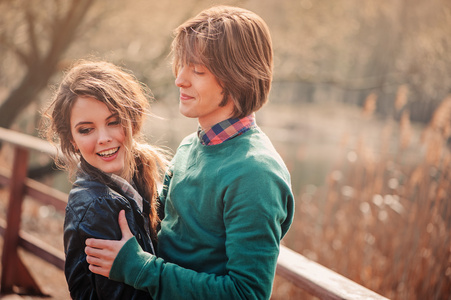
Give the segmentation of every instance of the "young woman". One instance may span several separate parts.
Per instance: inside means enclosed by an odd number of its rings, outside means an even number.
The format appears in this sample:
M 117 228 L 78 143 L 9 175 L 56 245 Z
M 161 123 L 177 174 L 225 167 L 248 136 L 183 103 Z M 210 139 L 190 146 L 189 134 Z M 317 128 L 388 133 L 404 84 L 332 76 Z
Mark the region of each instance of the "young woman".
M 82 61 L 74 66 L 65 76 L 45 115 L 50 122 L 46 130 L 48 139 L 58 144 L 65 158 L 63 162 L 59 162 L 60 166 L 68 170 L 71 175 L 76 175 L 76 179 L 70 192 L 66 211 L 64 227 L 64 243 L 66 258 L 65 273 L 71 296 L 75 299 L 151 299 L 149 294 L 126 285 L 89 272 L 84 250 L 86 238 L 121 239 L 121 232 L 117 222 L 119 212 L 123 209 L 131 230 L 144 250 L 155 254 L 156 228 L 159 223 L 156 206 L 157 186 L 166 163 L 164 152 L 143 142 L 140 133 L 149 103 L 148 94 L 144 86 L 129 73 L 110 63 Z

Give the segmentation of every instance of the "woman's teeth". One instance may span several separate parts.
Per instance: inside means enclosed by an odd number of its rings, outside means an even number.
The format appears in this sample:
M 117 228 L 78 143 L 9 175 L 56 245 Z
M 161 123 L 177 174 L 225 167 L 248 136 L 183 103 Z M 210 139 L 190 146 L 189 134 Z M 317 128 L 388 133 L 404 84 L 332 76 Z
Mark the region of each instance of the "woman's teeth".
M 119 149 L 119 147 L 117 147 L 117 148 L 104 151 L 97 153 L 99 156 L 106 157 L 114 155 Z

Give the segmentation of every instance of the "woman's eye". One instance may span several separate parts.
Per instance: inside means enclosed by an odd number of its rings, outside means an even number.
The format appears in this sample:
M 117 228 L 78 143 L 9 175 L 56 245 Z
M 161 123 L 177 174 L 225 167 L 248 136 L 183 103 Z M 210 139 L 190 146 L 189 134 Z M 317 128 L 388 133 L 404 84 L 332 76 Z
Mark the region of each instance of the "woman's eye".
M 108 125 L 112 126 L 119 125 L 120 124 L 120 120 L 114 120 L 116 121 L 109 122 Z
M 92 130 L 92 128 L 79 128 L 78 131 L 80 134 L 89 134 Z

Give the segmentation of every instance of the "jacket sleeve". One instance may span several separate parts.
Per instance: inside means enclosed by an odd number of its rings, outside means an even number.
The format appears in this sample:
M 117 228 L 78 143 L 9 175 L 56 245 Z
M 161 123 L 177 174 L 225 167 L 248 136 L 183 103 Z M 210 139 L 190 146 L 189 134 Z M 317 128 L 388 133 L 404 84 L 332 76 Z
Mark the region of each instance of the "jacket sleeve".
M 117 222 L 117 218 L 120 210 L 125 209 L 127 219 L 132 228 L 137 226 L 136 225 L 131 207 L 126 200 L 112 199 L 105 197 L 100 197 L 94 198 L 88 193 L 82 192 L 71 194 L 66 211 L 64 230 L 64 243 L 66 256 L 65 271 L 66 278 L 71 296 L 74 299 L 150 299 L 150 295 L 146 292 L 137 290 L 122 283 L 112 281 L 102 276 L 94 274 L 88 269 L 88 264 L 86 261 L 86 255 L 84 251 L 86 239 L 91 237 L 96 238 L 117 240 L 121 238 L 121 232 Z M 87 196 L 93 198 L 90 201 L 86 201 Z
M 293 217 L 294 201 L 290 188 L 286 183 L 276 179 L 270 180 L 263 174 L 257 172 L 252 179 L 257 181 L 266 180 L 262 188 L 257 190 L 251 190 L 255 185 L 237 182 L 233 188 L 233 196 L 226 196 L 224 208 L 224 222 L 226 229 L 227 274 L 223 275 L 200 273 L 171 263 L 141 250 L 135 239 L 129 240 L 120 251 L 113 264 L 110 274 L 110 278 L 129 284 L 137 288 L 146 288 L 154 299 L 269 299 L 279 251 L 280 240 L 288 229 Z

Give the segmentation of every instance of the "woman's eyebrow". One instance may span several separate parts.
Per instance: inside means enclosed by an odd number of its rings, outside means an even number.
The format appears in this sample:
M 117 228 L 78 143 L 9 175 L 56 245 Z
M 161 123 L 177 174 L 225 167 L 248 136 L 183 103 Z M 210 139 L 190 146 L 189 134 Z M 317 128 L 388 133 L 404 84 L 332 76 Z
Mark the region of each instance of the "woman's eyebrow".
M 78 123 L 74 125 L 74 129 L 75 128 L 81 125 L 92 124 L 94 123 L 90 121 L 81 121 L 79 122 Z M 118 113 L 114 113 L 112 114 L 105 119 L 108 120 L 112 118 L 118 117 L 119 115 Z
M 75 128 L 81 125 L 91 124 L 94 122 L 86 121 L 80 121 L 82 122 L 78 122 L 78 123 L 74 125 L 74 129 Z
M 112 113 L 111 115 L 106 118 L 106 120 L 108 120 L 112 118 L 118 117 L 119 115 L 117 112 L 116 113 Z

